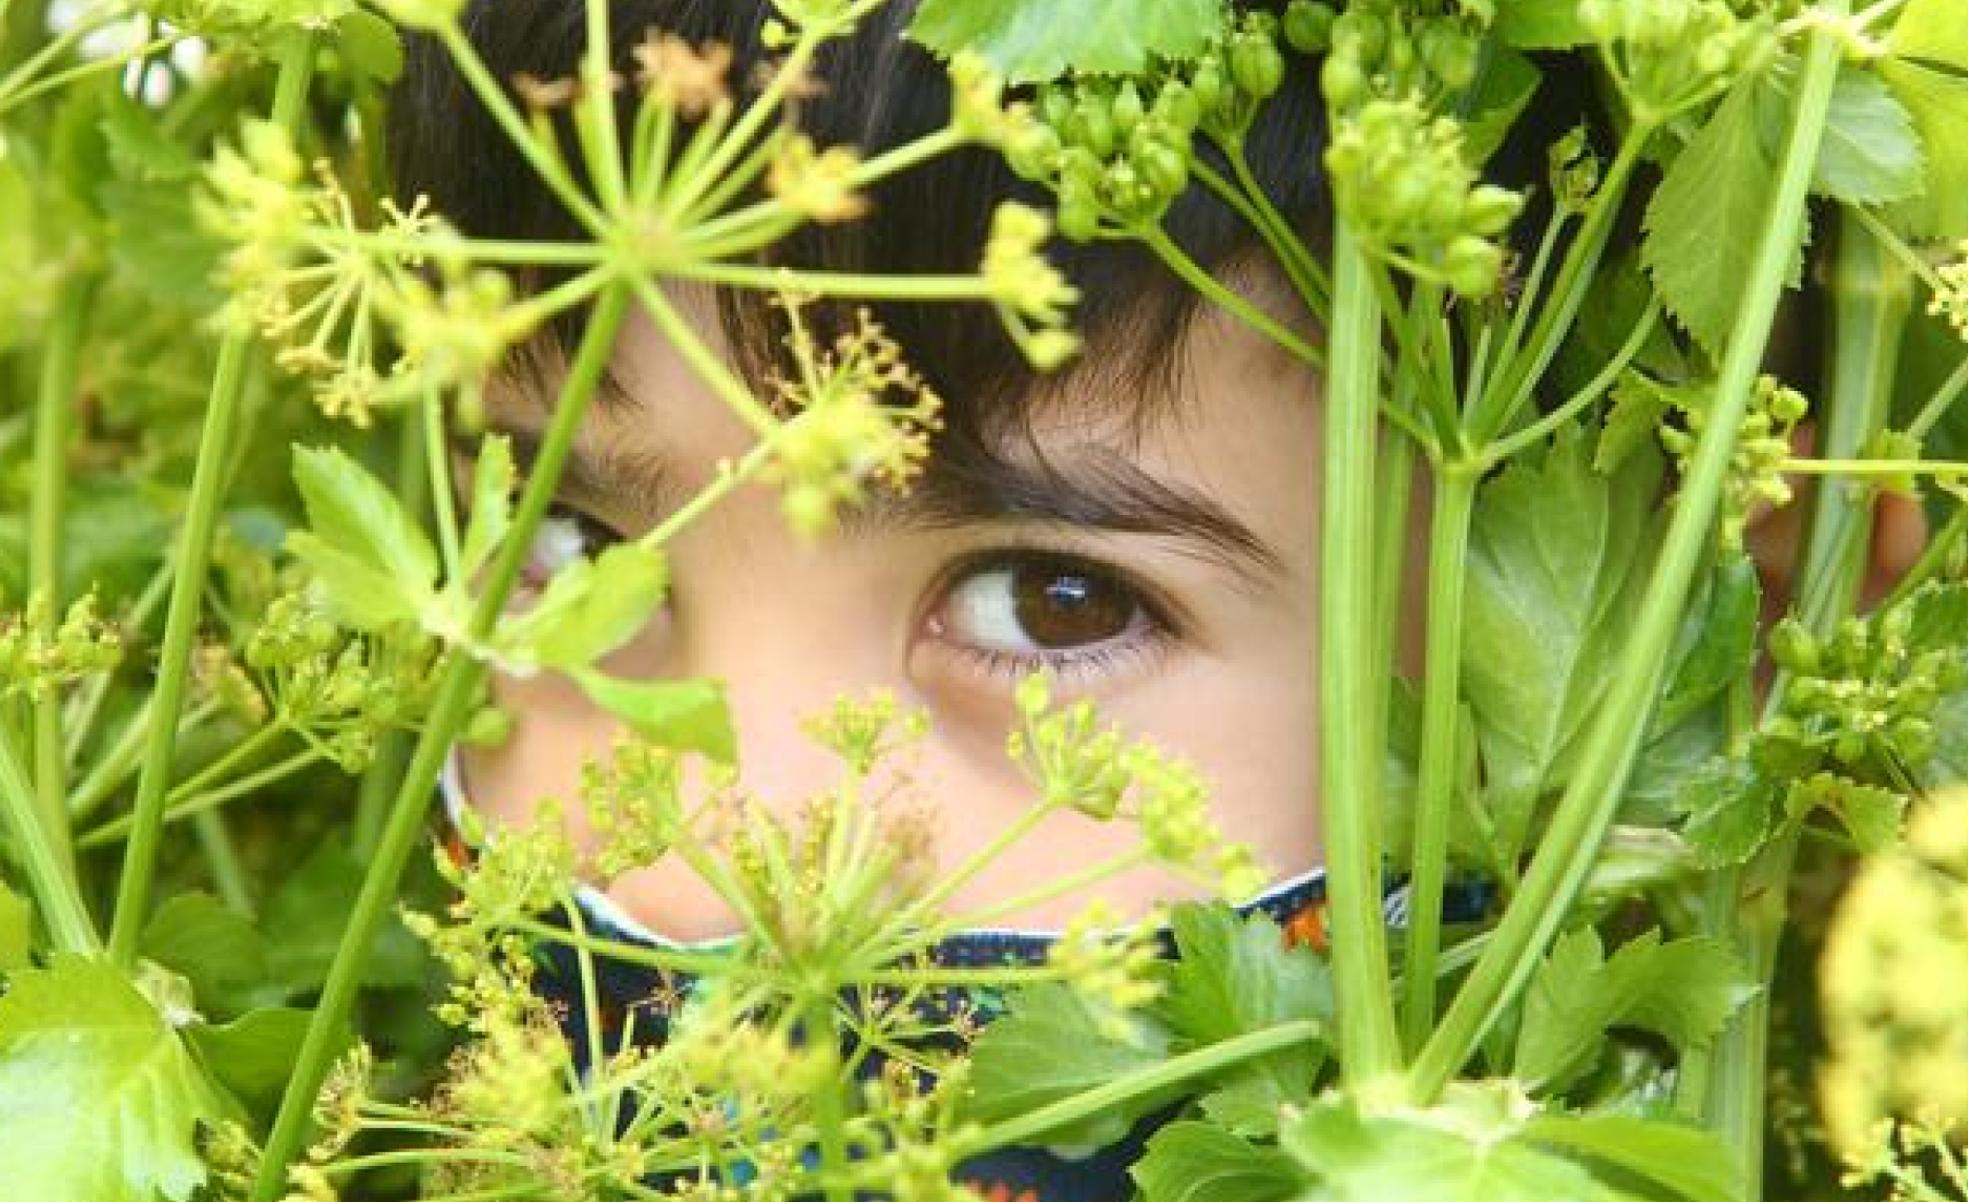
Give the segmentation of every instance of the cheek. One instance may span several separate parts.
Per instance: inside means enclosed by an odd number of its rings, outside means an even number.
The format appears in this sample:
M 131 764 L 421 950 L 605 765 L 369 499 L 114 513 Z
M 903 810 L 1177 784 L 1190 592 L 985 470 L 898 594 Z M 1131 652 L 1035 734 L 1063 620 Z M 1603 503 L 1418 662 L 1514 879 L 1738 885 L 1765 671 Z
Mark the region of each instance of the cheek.
M 564 802 L 569 825 L 580 841 L 588 829 L 570 793 L 587 759 L 606 759 L 616 728 L 610 719 L 590 705 L 572 682 L 551 673 L 526 681 L 501 676 L 495 679 L 494 700 L 517 719 L 509 737 L 497 748 L 460 747 L 460 766 L 466 793 L 473 805 L 503 824 L 527 823 L 542 800 L 553 797 Z

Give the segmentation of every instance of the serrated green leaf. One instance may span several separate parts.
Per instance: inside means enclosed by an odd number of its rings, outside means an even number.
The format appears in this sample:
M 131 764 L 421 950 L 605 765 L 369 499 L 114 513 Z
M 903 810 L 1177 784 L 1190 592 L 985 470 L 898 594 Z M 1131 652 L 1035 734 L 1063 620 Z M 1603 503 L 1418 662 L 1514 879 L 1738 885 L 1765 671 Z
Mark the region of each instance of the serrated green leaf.
M 1578 1164 L 1541 1151 L 1511 1137 L 1464 1131 L 1459 1125 L 1388 1116 L 1363 1117 L 1342 1100 L 1317 1103 L 1281 1132 L 1281 1147 L 1319 1181 L 1301 1197 L 1326 1202 L 1552 1202 L 1595 1202 L 1615 1196 Z
M 32 910 L 26 901 L 0 884 L 0 976 L 29 964 L 32 950 Z
M 460 552 L 461 572 L 468 577 L 475 576 L 510 531 L 515 470 L 510 440 L 506 435 L 494 434 L 486 437 L 480 445 L 474 469 L 471 509 Z
M 1675 797 L 1675 808 L 1689 818 L 1682 832 L 1701 867 L 1714 868 L 1744 863 L 1766 842 L 1772 830 L 1775 789 L 1768 779 L 1739 757 L 1716 756 L 1696 770 Z
M 224 1025 L 199 1025 L 188 1028 L 185 1038 L 211 1076 L 256 1114 L 265 1113 L 279 1097 L 292 1073 L 311 1018 L 310 1010 L 280 1007 L 253 1010 Z
M 988 1024 L 972 1049 L 971 1076 L 965 1109 L 967 1117 L 984 1123 L 1023 1114 L 1126 1075 L 1160 1065 L 1169 1056 L 1169 1033 L 1161 1024 L 1143 1015 L 1096 1012 L 1083 996 L 1063 984 L 1047 982 L 1014 992 L 1007 1013 Z M 1139 1118 L 1162 1107 L 1176 1094 L 1170 1089 L 1130 1099 L 1071 1125 L 1043 1133 L 1044 1143 L 1104 1146 L 1123 1138 Z M 1117 1020 L 1125 1024 L 1129 1038 L 1116 1038 L 1109 1027 Z
M 1658 544 L 1649 527 L 1659 519 L 1652 502 L 1659 460 L 1636 455 L 1611 478 L 1593 471 L 1581 431 L 1567 427 L 1542 457 L 1522 457 L 1481 489 L 1472 526 L 1466 583 L 1463 670 L 1466 694 L 1477 723 L 1487 785 L 1497 816 L 1497 834 L 1507 853 L 1521 846 L 1533 799 L 1567 779 L 1585 728 L 1616 668 L 1613 650 L 1626 633 L 1629 615 L 1638 599 L 1643 549 Z
M 1584 44 L 1592 40 L 1579 17 L 1579 0 L 1499 0 L 1493 29 L 1507 45 L 1528 50 L 1561 50 Z
M 1594 458 L 1594 469 L 1602 473 L 1613 473 L 1641 448 L 1652 446 L 1657 438 L 1661 421 L 1670 413 L 1671 407 L 1664 389 L 1642 373 L 1628 369 L 1611 390 L 1611 405 L 1601 430 Z
M 1173 1122 L 1159 1129 L 1148 1142 L 1145 1154 L 1128 1170 L 1146 1202 L 1278 1202 L 1298 1196 L 1307 1181 L 1292 1159 L 1274 1148 L 1259 1147 L 1206 1122 Z
M 666 562 L 661 552 L 626 541 L 606 548 L 595 560 L 578 560 L 554 575 L 538 601 L 527 611 L 501 622 L 495 640 L 504 653 L 523 662 L 565 671 L 587 667 L 634 636 L 662 603 L 667 577 Z
M 1842 66 L 1836 79 L 1812 184 L 1813 192 L 1852 205 L 1874 205 L 1906 199 L 1921 191 L 1925 182 L 1925 155 L 1909 114 L 1880 76 L 1848 63 Z M 1796 56 L 1786 56 L 1771 77 L 1772 86 L 1763 95 L 1764 138 L 1773 152 L 1781 143 L 1793 103 Z
M 119 90 L 105 100 L 103 130 L 112 160 L 128 175 L 167 180 L 185 180 L 198 173 L 200 163 L 197 156 L 161 130 L 156 112 Z
M 401 75 L 404 64 L 404 54 L 400 36 L 392 24 L 377 14 L 358 8 L 345 14 L 335 22 L 335 46 L 351 76 L 384 84 L 392 83 Z
M 569 673 L 592 702 L 625 722 L 642 738 L 675 750 L 698 752 L 718 763 L 735 764 L 738 752 L 723 683 L 709 680 L 664 680 L 630 681 L 611 678 L 593 670 L 577 669 Z
M 88 1202 L 163 1199 L 184 1202 L 207 1175 L 194 1143 L 197 1123 L 219 1117 L 218 1100 L 175 1033 L 156 1008 L 108 963 L 60 952 L 46 969 L 13 972 L 6 995 L 0 997 L 0 1176 L 10 1197 Z
M 1512 1068 L 1514 1077 L 1531 1087 L 1559 1091 L 1574 1082 L 1591 1066 L 1609 1029 L 1626 1026 L 1649 1030 L 1683 1049 L 1705 1043 L 1756 990 L 1728 946 L 1712 939 L 1692 938 L 1662 943 L 1658 932 L 1649 932 L 1622 946 L 1608 960 L 1596 929 L 1585 927 L 1560 936 L 1527 992 Z
M 922 0 L 907 35 L 945 58 L 964 52 L 980 54 L 1012 83 L 1046 82 L 1071 72 L 1091 74 L 1133 74 L 1145 70 L 1155 58 L 1184 60 L 1199 55 L 1225 24 L 1223 0 L 1075 0 L 1069 13 L 1053 0 Z
M 1744 1188 L 1731 1149 L 1713 1133 L 1668 1122 L 1613 1115 L 1560 1116 L 1542 1114 L 1526 1125 L 1525 1137 L 1533 1142 L 1554 1146 L 1592 1161 L 1603 1162 L 1657 1184 L 1689 1202 L 1741 1202 Z
M 1288 947 L 1280 927 L 1261 914 L 1244 918 L 1222 905 L 1185 904 L 1172 911 L 1171 926 L 1178 952 L 1163 996 L 1154 1009 L 1184 1048 L 1210 1044 L 1291 1021 L 1310 1020 L 1331 1024 L 1333 1016 L 1333 986 L 1327 964 L 1308 947 Z M 1262 1081 L 1273 1097 L 1272 1105 L 1309 1101 L 1326 1049 L 1315 1044 L 1280 1052 L 1238 1068 L 1236 1075 Z
M 1926 165 L 1926 187 L 1919 195 L 1893 207 L 1889 214 L 1896 223 L 1916 237 L 1953 238 L 1968 236 L 1968 10 L 1956 0 L 1912 0 L 1903 9 L 1889 39 L 1890 55 L 1879 63 L 1879 73 L 1909 114 L 1922 143 Z
M 1693 598 L 1670 656 L 1666 685 L 1653 720 L 1653 730 L 1662 731 L 1678 725 L 1736 681 L 1747 678 L 1753 661 L 1762 593 L 1754 564 L 1746 554 L 1736 553 L 1728 556 L 1701 580 L 1697 597 Z
M 189 187 L 182 182 L 108 178 L 96 188 L 96 198 L 107 223 L 107 246 L 111 257 L 128 280 L 157 306 L 204 316 L 224 300 L 213 278 L 221 253 L 220 244 L 193 215 Z
M 1968 647 L 1968 584 L 1946 583 L 1923 586 L 1909 602 L 1913 607 L 1908 627 L 1907 640 L 1910 649 L 1916 652 Z
M 297 447 L 294 454 L 294 475 L 312 529 L 288 535 L 287 548 L 319 573 L 334 608 L 349 623 L 365 630 L 419 615 L 435 600 L 437 557 L 427 537 L 387 487 L 340 449 Z
M 208 1015 L 234 1013 L 251 1005 L 253 991 L 263 987 L 268 967 L 268 945 L 250 921 L 206 893 L 190 893 L 173 896 L 157 908 L 139 939 L 140 954 L 184 977 L 189 982 L 200 1010 Z
M 1885 850 L 1899 840 L 1908 798 L 1891 790 L 1865 784 L 1830 773 L 1820 773 L 1791 785 L 1786 798 L 1786 812 L 1792 821 L 1802 822 L 1818 809 L 1827 812 L 1844 828 L 1861 854 L 1872 855 Z
M 1670 166 L 1647 208 L 1642 255 L 1667 310 L 1713 355 L 1719 356 L 1753 274 L 1753 257 L 1776 190 L 1776 163 L 1760 132 L 1759 91 L 1769 86 L 1763 74 L 1740 79 Z M 1802 251 L 1799 247 L 1787 267 L 1786 278 L 1794 285 L 1801 276 Z

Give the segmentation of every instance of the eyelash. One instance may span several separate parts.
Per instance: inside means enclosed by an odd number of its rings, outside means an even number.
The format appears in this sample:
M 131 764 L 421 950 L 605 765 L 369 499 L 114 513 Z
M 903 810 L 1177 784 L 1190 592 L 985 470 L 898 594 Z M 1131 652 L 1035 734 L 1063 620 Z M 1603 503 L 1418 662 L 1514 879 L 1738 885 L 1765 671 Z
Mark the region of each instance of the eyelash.
M 994 683 L 1009 683 L 1038 670 L 1050 671 L 1065 680 L 1085 682 L 1149 667 L 1182 637 L 1182 626 L 1172 606 L 1126 571 L 1097 558 L 1045 548 L 1014 546 L 988 549 L 968 554 L 945 569 L 930 591 L 930 604 L 918 625 L 941 653 L 951 656 L 969 672 Z M 1036 568 L 1091 577 L 1120 589 L 1139 615 L 1139 630 L 1124 632 L 1088 646 L 1039 650 L 1027 653 L 963 643 L 934 628 L 937 616 L 943 614 L 959 587 L 990 572 L 1029 570 Z M 554 569 L 539 566 L 537 541 L 548 532 L 547 522 L 571 526 L 580 543 L 578 554 L 589 559 L 626 537 L 577 507 L 557 502 L 551 505 L 522 575 L 522 587 L 533 592 L 543 588 Z
M 1067 681 L 1087 682 L 1149 667 L 1182 638 L 1182 627 L 1171 606 L 1129 573 L 1094 557 L 1030 547 L 1003 547 L 970 554 L 947 569 L 931 593 L 931 603 L 923 625 L 940 651 L 958 660 L 968 670 L 995 683 L 1009 683 L 1036 671 L 1047 670 Z M 945 610 L 960 585 L 992 571 L 1028 569 L 1036 566 L 1096 577 L 1121 589 L 1140 615 L 1140 630 L 1119 634 L 1089 646 L 1020 652 L 961 643 L 933 629 L 934 618 Z

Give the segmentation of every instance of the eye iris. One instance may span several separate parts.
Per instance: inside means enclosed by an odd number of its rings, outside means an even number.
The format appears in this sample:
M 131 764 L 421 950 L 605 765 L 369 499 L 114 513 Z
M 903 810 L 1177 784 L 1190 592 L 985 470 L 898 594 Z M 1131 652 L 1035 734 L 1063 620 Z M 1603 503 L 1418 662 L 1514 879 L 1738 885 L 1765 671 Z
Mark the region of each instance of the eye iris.
M 1125 590 L 1113 582 L 1085 571 L 1056 568 L 1019 569 L 1014 578 L 1015 611 L 1020 627 L 1037 645 L 1053 648 L 1083 645 L 1115 637 L 1126 631 L 1134 615 L 1135 605 Z

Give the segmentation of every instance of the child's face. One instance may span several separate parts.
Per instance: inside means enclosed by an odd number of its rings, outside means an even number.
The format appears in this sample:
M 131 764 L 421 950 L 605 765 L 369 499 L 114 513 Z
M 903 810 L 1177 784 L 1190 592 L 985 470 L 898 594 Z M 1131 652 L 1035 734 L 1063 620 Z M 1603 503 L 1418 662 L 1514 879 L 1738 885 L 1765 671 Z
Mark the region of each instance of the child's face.
M 746 785 L 766 801 L 790 806 L 836 779 L 836 761 L 800 733 L 800 718 L 826 709 L 835 697 L 883 687 L 930 714 L 934 728 L 911 765 L 922 798 L 935 812 L 939 857 L 947 867 L 986 842 L 1031 804 L 1031 786 L 1004 757 L 1016 679 L 1049 668 L 1061 694 L 1092 696 L 1111 720 L 1195 762 L 1215 785 L 1214 809 L 1226 832 L 1282 877 L 1318 864 L 1315 623 L 1320 442 L 1315 376 L 1237 323 L 1205 309 L 1183 339 L 1179 397 L 1157 407 L 1138 438 L 1097 365 L 1065 381 L 1062 399 L 1039 408 L 1035 438 L 1060 480 L 1035 472 L 1000 489 L 939 490 L 934 459 L 913 496 L 937 496 L 934 519 L 905 498 L 848 518 L 840 535 L 809 546 L 791 534 L 769 487 L 750 487 L 709 511 L 670 546 L 673 588 L 663 614 L 605 665 L 617 676 L 711 676 L 728 681 Z M 591 413 L 536 562 L 646 531 L 750 445 L 747 433 L 649 325 L 636 322 L 626 332 L 615 367 L 634 404 Z M 476 805 L 514 821 L 547 795 L 571 801 L 580 764 L 606 754 L 615 727 L 565 680 L 501 680 L 499 694 L 520 721 L 505 747 L 467 755 L 464 778 Z M 1072 813 L 1056 815 L 956 899 L 955 912 L 1011 897 L 1133 846 L 1132 831 Z M 686 869 L 669 863 L 622 878 L 612 893 L 637 918 L 678 939 L 730 933 L 736 920 Z M 1096 892 L 1129 911 L 1194 889 L 1160 870 L 1143 869 L 1100 885 Z M 544 425 L 543 401 L 514 393 L 494 400 L 494 424 L 521 435 Z M 1089 899 L 1072 894 L 1003 919 L 1018 926 L 1055 927 Z M 1029 472 L 1031 455 L 1004 451 Z

